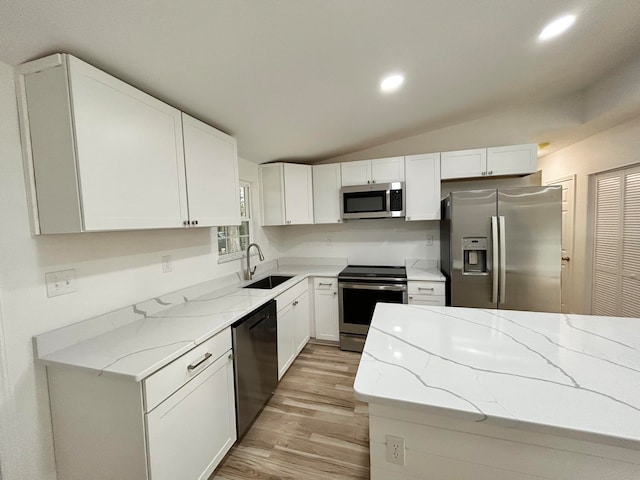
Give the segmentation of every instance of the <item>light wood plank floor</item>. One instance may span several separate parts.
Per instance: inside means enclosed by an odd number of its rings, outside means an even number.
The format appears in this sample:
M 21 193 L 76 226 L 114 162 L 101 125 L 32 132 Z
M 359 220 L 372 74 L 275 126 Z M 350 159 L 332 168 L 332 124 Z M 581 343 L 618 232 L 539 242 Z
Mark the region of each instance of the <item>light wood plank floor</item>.
M 241 442 L 232 449 L 209 480 L 242 480 L 246 479 L 291 480 L 348 480 L 369 478 L 368 404 L 357 401 L 354 397 L 352 387 L 360 357 L 359 353 L 343 352 L 337 347 L 308 344 L 295 361 L 279 384 L 271 400 Z

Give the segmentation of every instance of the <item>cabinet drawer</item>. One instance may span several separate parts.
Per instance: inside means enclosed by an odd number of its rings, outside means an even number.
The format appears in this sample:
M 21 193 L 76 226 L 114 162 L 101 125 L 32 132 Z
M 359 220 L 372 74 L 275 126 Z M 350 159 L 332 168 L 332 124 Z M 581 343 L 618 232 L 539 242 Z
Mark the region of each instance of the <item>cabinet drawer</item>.
M 445 296 L 435 295 L 434 296 L 428 295 L 409 295 L 408 304 L 413 305 L 441 306 L 445 306 L 446 304 Z
M 408 294 L 422 295 L 426 295 L 445 296 L 445 282 L 434 282 L 412 281 L 408 281 Z
M 337 278 L 327 277 L 315 277 L 313 281 L 314 286 L 314 290 L 333 290 L 337 291 Z
M 232 347 L 231 338 L 231 329 L 227 328 L 213 337 L 182 356 L 144 380 L 145 411 L 149 412 L 166 398 L 200 373 L 208 366 L 213 363 Z
M 308 290 L 307 280 L 305 279 L 290 288 L 276 297 L 277 312 L 279 312 L 288 305 L 292 302 L 299 296 Z

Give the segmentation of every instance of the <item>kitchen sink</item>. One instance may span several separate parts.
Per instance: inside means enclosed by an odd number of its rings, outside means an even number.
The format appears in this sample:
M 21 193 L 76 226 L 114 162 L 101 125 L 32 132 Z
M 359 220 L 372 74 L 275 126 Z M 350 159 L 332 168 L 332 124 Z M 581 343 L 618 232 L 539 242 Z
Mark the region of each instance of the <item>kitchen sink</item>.
M 247 285 L 242 288 L 267 289 L 271 289 L 285 282 L 293 277 L 293 275 L 289 276 L 284 276 L 272 275 Z

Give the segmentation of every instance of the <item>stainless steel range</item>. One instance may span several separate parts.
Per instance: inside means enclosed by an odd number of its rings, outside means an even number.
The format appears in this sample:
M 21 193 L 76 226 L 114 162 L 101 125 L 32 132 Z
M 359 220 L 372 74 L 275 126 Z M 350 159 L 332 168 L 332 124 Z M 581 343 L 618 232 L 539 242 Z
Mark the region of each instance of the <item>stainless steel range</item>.
M 352 265 L 345 268 L 338 276 L 340 324 L 340 348 L 344 350 L 361 352 L 368 332 L 376 302 L 393 303 L 407 303 L 407 279 L 405 267 Z

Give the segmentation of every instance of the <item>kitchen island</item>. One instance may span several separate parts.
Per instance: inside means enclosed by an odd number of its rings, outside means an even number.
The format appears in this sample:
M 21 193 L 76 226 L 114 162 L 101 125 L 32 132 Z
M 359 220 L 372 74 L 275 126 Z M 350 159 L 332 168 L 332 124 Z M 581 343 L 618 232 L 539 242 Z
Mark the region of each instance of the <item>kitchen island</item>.
M 640 319 L 407 305 L 377 304 L 354 385 L 357 399 L 370 403 L 371 480 L 420 479 L 518 480 L 523 479 L 640 479 Z

